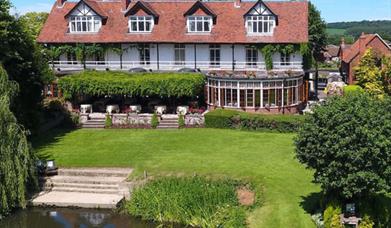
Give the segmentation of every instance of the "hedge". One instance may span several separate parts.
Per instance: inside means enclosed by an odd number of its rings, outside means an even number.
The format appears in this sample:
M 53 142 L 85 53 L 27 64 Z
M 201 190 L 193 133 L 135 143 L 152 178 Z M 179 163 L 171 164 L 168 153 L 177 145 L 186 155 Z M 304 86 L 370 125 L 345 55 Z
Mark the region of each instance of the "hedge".
M 362 92 L 364 91 L 363 88 L 357 85 L 347 85 L 349 86 L 345 86 L 343 90 L 344 91 L 344 95 L 348 95 L 353 93 Z
M 296 132 L 303 123 L 305 117 L 298 115 L 276 115 L 254 114 L 231 110 L 218 109 L 205 114 L 205 126 L 209 128 L 241 129 L 244 130 L 253 130 L 260 131 L 269 130 L 281 132 Z
M 90 95 L 94 96 L 115 95 L 144 96 L 182 97 L 194 97 L 202 94 L 205 80 L 203 75 L 199 73 L 132 73 L 109 71 L 83 71 L 83 72 L 63 77 L 59 79 L 58 85 L 66 99 L 72 98 L 78 95 Z

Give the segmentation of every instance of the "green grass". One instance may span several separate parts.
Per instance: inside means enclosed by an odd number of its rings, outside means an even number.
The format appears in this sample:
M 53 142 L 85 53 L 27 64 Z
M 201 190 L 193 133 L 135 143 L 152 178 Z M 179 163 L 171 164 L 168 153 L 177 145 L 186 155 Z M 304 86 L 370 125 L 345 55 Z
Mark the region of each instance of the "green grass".
M 321 189 L 312 183 L 312 172 L 305 169 L 295 158 L 293 140 L 294 134 L 248 132 L 242 131 L 218 129 L 184 129 L 172 131 L 146 130 L 79 130 L 71 132 L 57 132 L 57 137 L 52 137 L 54 132 L 46 134 L 41 139 L 36 141 L 34 146 L 41 157 L 54 158 L 59 166 L 93 167 L 98 166 L 126 166 L 135 168 L 139 176 L 145 169 L 151 175 L 160 175 L 169 173 L 190 174 L 196 173 L 201 175 L 222 176 L 227 176 L 253 182 L 256 189 L 263 189 L 263 206 L 255 209 L 248 216 L 249 227 L 314 227 L 309 214 L 305 210 L 315 199 L 310 199 Z
M 331 28 L 327 28 L 327 30 L 326 30 L 329 35 L 344 35 L 346 32 L 346 30 L 344 29 Z

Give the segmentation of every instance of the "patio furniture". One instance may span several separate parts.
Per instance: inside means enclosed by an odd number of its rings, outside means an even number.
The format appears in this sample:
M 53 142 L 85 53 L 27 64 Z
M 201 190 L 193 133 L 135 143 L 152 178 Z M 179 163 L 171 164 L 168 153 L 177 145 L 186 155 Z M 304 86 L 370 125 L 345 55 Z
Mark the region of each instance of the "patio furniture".
M 141 105 L 130 105 L 129 108 L 130 108 L 130 112 L 133 113 L 140 113 L 141 111 Z
M 178 106 L 176 112 L 178 114 L 182 115 L 186 115 L 189 111 L 189 106 Z
M 119 113 L 120 109 L 119 110 L 119 105 L 108 105 L 106 108 L 106 113 L 112 114 L 114 112 Z
M 159 115 L 161 115 L 165 113 L 167 109 L 167 106 L 155 106 L 155 112 Z
M 92 113 L 92 105 L 90 104 L 81 104 L 80 107 L 80 111 L 82 114 L 91 113 Z

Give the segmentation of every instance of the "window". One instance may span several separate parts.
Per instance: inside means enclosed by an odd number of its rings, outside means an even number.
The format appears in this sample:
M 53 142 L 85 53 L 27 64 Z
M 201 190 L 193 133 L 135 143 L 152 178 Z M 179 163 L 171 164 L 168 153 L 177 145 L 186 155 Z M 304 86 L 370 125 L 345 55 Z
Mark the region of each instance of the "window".
M 210 65 L 213 66 L 220 66 L 220 45 L 210 45 L 209 50 L 210 48 Z
M 189 16 L 187 20 L 187 24 L 188 32 L 209 32 L 211 31 L 212 19 L 210 16 Z
M 286 66 L 291 65 L 291 59 L 289 54 L 285 54 L 281 53 L 280 56 L 281 54 L 281 64 L 282 66 Z
M 77 60 L 76 55 L 74 52 L 68 52 L 67 55 L 67 64 L 77 64 Z
M 130 16 L 129 19 L 129 32 L 151 32 L 154 24 L 153 21 L 153 17 L 151 16 Z
M 93 32 L 98 32 L 101 26 L 101 20 L 99 17 L 95 16 L 72 16 L 70 17 L 69 26 L 70 32 L 73 33 Z
M 174 48 L 175 60 L 175 64 L 178 65 L 184 65 L 185 63 L 185 45 L 183 44 L 175 44 Z
M 258 50 L 255 48 L 251 47 L 247 47 L 246 50 L 246 65 L 249 66 L 256 66 L 258 61 Z
M 252 34 L 272 34 L 275 26 L 275 17 L 273 16 L 248 16 L 247 15 L 246 20 L 247 33 Z
M 150 46 L 147 44 L 141 44 L 143 45 L 139 45 L 139 50 L 140 64 L 145 65 L 149 65 L 150 63 Z

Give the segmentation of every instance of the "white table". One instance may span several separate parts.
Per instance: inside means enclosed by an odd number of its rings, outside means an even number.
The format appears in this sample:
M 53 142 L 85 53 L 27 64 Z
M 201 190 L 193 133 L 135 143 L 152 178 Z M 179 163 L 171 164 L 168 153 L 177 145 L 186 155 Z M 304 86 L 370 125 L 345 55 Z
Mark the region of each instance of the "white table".
M 112 112 L 120 113 L 119 112 L 120 110 L 118 105 L 108 105 L 106 108 L 106 112 L 110 114 L 112 114 Z
M 161 115 L 165 113 L 167 109 L 167 107 L 165 106 L 155 106 L 155 110 L 157 114 Z
M 81 104 L 80 107 L 80 111 L 82 114 L 91 113 L 92 113 L 92 105 L 90 104 Z
M 131 105 L 129 106 L 131 113 L 140 113 L 141 111 L 141 105 Z
M 179 114 L 182 115 L 186 115 L 189 111 L 189 106 L 178 106 L 176 111 L 178 115 Z

